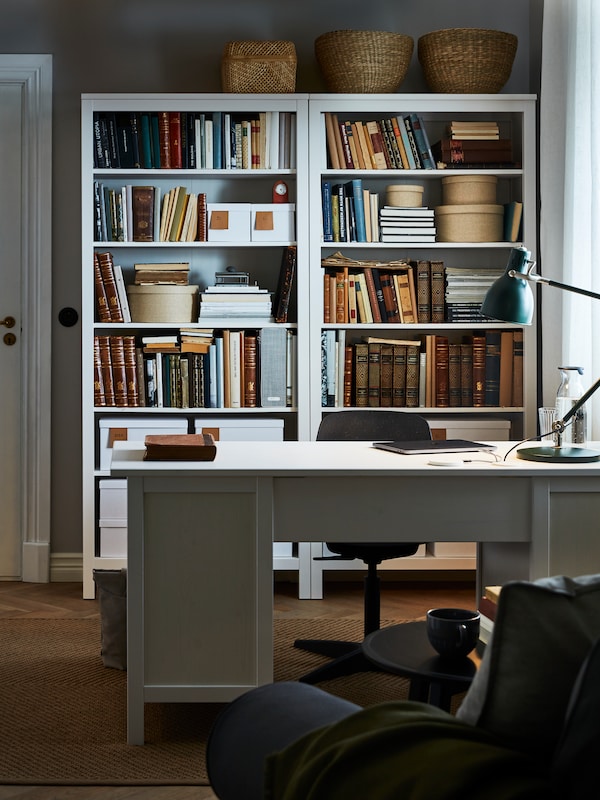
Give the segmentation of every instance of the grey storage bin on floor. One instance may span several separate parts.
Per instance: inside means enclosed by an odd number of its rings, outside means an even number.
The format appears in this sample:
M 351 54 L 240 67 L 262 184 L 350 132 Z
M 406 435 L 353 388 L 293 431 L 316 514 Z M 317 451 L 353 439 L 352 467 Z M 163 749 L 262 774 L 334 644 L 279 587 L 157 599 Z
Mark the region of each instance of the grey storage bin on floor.
M 93 577 L 97 587 L 101 622 L 101 655 L 104 666 L 122 670 L 126 670 L 127 666 L 127 572 L 125 568 L 118 570 L 93 570 Z

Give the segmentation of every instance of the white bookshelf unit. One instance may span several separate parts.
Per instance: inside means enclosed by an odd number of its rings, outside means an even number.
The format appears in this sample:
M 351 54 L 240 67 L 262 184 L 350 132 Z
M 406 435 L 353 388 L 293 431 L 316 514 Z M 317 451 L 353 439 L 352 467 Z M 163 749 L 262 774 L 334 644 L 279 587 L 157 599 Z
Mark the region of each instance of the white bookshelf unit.
M 190 432 L 217 425 L 225 437 L 255 438 L 315 439 L 322 416 L 344 408 L 342 393 L 334 406 L 322 404 L 322 336 L 326 330 L 349 345 L 367 337 L 420 340 L 427 335 L 444 335 L 451 341 L 490 330 L 513 330 L 517 327 L 491 322 L 396 323 L 324 322 L 323 260 L 337 252 L 356 260 L 439 260 L 449 267 L 480 267 L 497 271 L 505 267 L 511 247 L 522 243 L 535 254 L 537 233 L 535 99 L 532 95 L 462 95 L 406 94 L 367 95 L 105 94 L 82 96 L 82 282 L 83 567 L 84 597 L 94 597 L 93 570 L 125 567 L 123 516 L 108 517 L 105 504 L 120 495 L 110 493 L 108 460 L 111 438 L 140 438 L 161 428 Z M 178 335 L 182 328 L 210 328 L 216 331 L 285 328 L 295 345 L 292 403 L 276 407 L 197 407 L 101 406 L 94 403 L 94 343 L 97 336 L 133 336 L 139 349 L 142 336 Z M 323 183 L 345 183 L 357 177 L 364 188 L 384 199 L 387 185 L 422 185 L 424 206 L 436 207 L 442 203 L 442 178 L 448 176 L 493 176 L 497 181 L 497 204 L 519 201 L 523 204 L 521 241 L 402 243 L 324 241 L 322 205 Z M 157 113 L 229 114 L 237 120 L 269 113 L 290 113 L 294 120 L 290 165 L 261 168 L 208 168 L 204 165 L 182 168 L 99 167 L 94 161 L 95 121 L 99 115 Z M 297 245 L 297 261 L 288 323 L 239 324 L 230 318 L 185 322 L 100 322 L 97 314 L 94 278 L 94 254 L 110 251 L 128 286 L 133 283 L 135 263 L 186 262 L 190 264 L 190 283 L 203 289 L 214 283 L 215 274 L 231 267 L 250 274 L 250 281 L 276 292 L 283 247 Z M 119 193 L 124 186 L 153 186 L 162 194 L 181 185 L 189 193 L 206 193 L 208 203 L 230 208 L 232 225 L 237 204 L 251 204 L 254 209 L 272 203 L 273 185 L 284 180 L 295 209 L 295 236 L 284 241 L 243 239 L 198 241 L 100 241 L 95 234 L 94 198 L 100 184 Z M 442 137 L 451 120 L 497 121 L 501 137 L 512 140 L 514 166 L 479 169 L 333 169 L 328 161 L 325 114 L 336 114 L 341 121 L 378 120 L 414 112 L 421 116 L 431 144 Z M 420 405 L 406 409 L 427 417 L 433 429 L 448 438 L 518 439 L 536 433 L 536 339 L 535 328 L 523 330 L 523 404 L 505 407 Z M 324 571 L 363 569 L 362 562 L 320 561 L 324 545 L 314 541 L 274 554 L 274 568 L 299 571 L 299 597 L 320 598 Z M 459 548 L 451 553 L 431 543 L 413 557 L 383 564 L 383 570 L 474 570 L 475 553 Z M 121 546 L 118 556 L 109 548 Z
M 110 446 L 114 438 L 141 438 L 152 432 L 194 432 L 205 427 L 218 428 L 223 438 L 309 438 L 309 382 L 297 378 L 305 373 L 308 356 L 308 223 L 307 219 L 308 155 L 307 96 L 299 95 L 167 94 L 82 96 L 82 358 L 83 380 L 83 563 L 84 597 L 94 597 L 93 569 L 118 569 L 126 565 L 126 523 L 122 516 L 100 516 L 116 513 L 109 481 Z M 259 381 L 257 408 L 219 399 L 217 407 L 207 407 L 211 401 L 205 396 L 204 407 L 194 407 L 194 402 L 165 401 L 163 407 L 97 405 L 94 395 L 94 341 L 97 336 L 133 336 L 138 349 L 144 336 L 179 335 L 182 328 L 211 328 L 216 331 L 256 331 L 265 339 L 264 331 L 286 329 L 287 396 L 283 402 L 261 402 Z M 172 320 L 121 323 L 100 321 L 95 297 L 94 254 L 108 252 L 122 269 L 125 285 L 134 284 L 134 264 L 188 262 L 190 284 L 203 289 L 215 283 L 215 274 L 231 267 L 250 275 L 250 282 L 276 293 L 284 248 L 298 245 L 288 322 L 280 324 L 227 317 L 198 320 L 197 314 L 184 323 Z M 179 114 L 180 123 L 193 117 L 214 122 L 214 148 L 217 144 L 217 120 L 226 128 L 230 121 L 264 119 L 269 114 L 273 134 L 268 144 L 271 161 L 265 165 L 233 168 L 224 158 L 221 166 L 210 165 L 199 149 L 197 164 L 166 168 L 157 166 L 157 155 L 143 166 L 106 166 L 94 156 L 95 123 L 107 118 L 107 127 L 116 123 L 117 136 L 133 113 L 141 130 L 142 116 L 157 128 L 162 114 Z M 151 186 L 161 199 L 175 187 L 184 187 L 187 194 L 205 194 L 209 212 L 213 203 L 227 215 L 213 226 L 209 218 L 208 241 L 134 240 L 130 230 L 125 241 L 100 241 L 96 226 L 94 195 L 113 189 L 118 198 L 126 186 Z M 282 550 L 279 544 L 274 552 L 274 568 L 298 571 L 299 559 L 296 549 Z M 286 206 L 272 203 L 274 183 L 283 181 L 288 191 L 287 203 L 294 204 L 293 226 Z M 158 205 L 153 223 L 158 232 Z M 284 123 L 289 132 L 284 144 Z
M 323 335 L 326 331 L 343 345 L 361 342 L 365 336 L 418 341 L 428 335 L 442 335 L 458 343 L 464 336 L 517 327 L 490 321 L 459 323 L 398 323 L 324 322 L 323 259 L 338 253 L 357 261 L 436 260 L 453 267 L 479 267 L 504 270 L 511 247 L 522 243 L 531 250 L 534 260 L 537 240 L 535 98 L 530 95 L 438 95 L 434 94 L 332 95 L 310 95 L 309 109 L 310 217 L 310 325 L 311 436 L 315 438 L 322 416 L 345 407 L 338 359 L 338 391 L 333 394 L 333 407 L 325 406 L 321 391 Z M 523 203 L 522 242 L 491 241 L 475 242 L 394 243 L 347 241 L 324 241 L 323 184 L 334 186 L 358 177 L 362 182 L 362 188 L 379 195 L 379 206 L 384 205 L 387 185 L 423 186 L 422 205 L 434 208 L 442 203 L 442 178 L 449 176 L 492 176 L 497 179 L 497 205 L 515 200 Z M 328 154 L 326 115 L 335 115 L 338 122 L 377 121 L 414 113 L 421 116 L 431 145 L 443 137 L 451 121 L 497 122 L 501 138 L 511 139 L 515 165 L 476 169 L 334 169 Z M 424 415 L 441 438 L 517 439 L 536 433 L 536 329 L 523 328 L 523 404 L 516 407 L 440 407 L 432 404 L 403 409 Z M 473 569 L 475 565 L 474 546 L 449 552 L 430 543 L 413 557 L 384 562 L 380 568 L 392 570 Z M 362 562 L 318 560 L 323 553 L 323 545 L 312 543 L 311 586 L 312 597 L 321 597 L 324 570 L 364 569 Z

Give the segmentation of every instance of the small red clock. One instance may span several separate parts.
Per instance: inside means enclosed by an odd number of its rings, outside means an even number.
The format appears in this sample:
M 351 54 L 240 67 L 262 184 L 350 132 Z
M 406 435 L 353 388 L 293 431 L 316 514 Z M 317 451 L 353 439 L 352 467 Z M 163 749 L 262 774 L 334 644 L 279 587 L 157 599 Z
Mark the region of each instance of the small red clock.
M 288 201 L 288 186 L 283 180 L 279 180 L 274 183 L 272 193 L 272 201 L 274 204 L 287 203 Z

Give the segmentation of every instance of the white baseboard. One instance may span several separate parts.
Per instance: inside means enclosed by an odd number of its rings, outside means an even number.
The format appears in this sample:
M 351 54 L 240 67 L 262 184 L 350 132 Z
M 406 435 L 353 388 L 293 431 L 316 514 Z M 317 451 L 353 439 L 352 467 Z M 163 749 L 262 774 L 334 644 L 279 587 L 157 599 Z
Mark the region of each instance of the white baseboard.
M 50 582 L 83 582 L 83 553 L 50 553 Z

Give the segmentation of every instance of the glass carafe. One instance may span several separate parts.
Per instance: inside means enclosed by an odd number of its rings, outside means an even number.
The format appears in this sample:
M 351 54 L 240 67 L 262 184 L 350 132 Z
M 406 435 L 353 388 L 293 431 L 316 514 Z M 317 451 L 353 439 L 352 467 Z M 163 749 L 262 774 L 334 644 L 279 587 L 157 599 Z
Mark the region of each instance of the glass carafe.
M 557 391 L 556 399 L 557 419 L 562 419 L 568 411 L 583 394 L 583 389 L 581 377 L 584 371 L 582 367 L 571 366 L 558 368 L 561 376 L 561 382 Z M 583 405 L 569 421 L 562 436 L 562 444 L 577 443 L 585 443 L 587 436 L 587 419 L 585 407 Z

